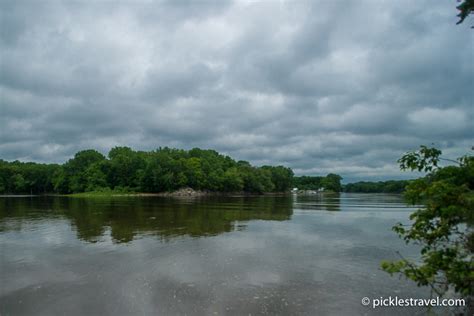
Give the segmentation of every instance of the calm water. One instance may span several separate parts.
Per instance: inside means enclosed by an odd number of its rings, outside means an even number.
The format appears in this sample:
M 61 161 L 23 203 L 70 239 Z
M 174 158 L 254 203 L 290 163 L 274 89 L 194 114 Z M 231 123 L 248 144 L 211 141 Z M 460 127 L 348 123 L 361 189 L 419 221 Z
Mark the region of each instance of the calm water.
M 391 296 L 422 298 L 428 295 L 427 290 L 418 288 L 409 281 L 390 276 L 379 269 L 380 260 L 397 258 L 396 250 L 401 250 L 405 257 L 415 257 L 418 249 L 407 247 L 390 229 L 398 221 L 407 222 L 410 211 L 398 195 L 377 195 L 343 194 L 339 195 L 286 197 L 240 197 L 185 199 L 172 199 L 155 197 L 94 199 L 47 197 L 0 197 L 0 315 L 7 315 L 241 315 L 363 315 L 382 314 L 405 315 L 420 312 L 413 309 L 388 308 L 375 310 L 361 305 L 361 297 Z

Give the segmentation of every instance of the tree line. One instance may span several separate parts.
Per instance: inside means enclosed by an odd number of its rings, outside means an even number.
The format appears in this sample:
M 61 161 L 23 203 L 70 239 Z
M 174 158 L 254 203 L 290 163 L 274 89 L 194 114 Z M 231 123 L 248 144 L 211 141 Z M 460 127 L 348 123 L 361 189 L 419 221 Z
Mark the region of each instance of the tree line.
M 294 177 L 293 182 L 294 187 L 300 190 L 316 190 L 323 189 L 329 191 L 338 192 L 342 191 L 342 187 L 341 183 L 342 177 L 336 174 L 331 173 L 326 176 L 304 176 Z
M 184 187 L 190 187 L 196 190 L 203 190 L 221 192 L 247 192 L 251 193 L 282 192 L 290 190 L 293 180 L 293 171 L 289 168 L 282 166 L 268 166 L 256 167 L 245 161 L 236 161 L 213 150 L 206 150 L 195 148 L 190 150 L 174 149 L 166 147 L 151 151 L 135 151 L 128 147 L 116 147 L 110 150 L 107 157 L 97 151 L 92 149 L 80 151 L 71 159 L 63 164 L 45 164 L 15 161 L 11 162 L 0 160 L 0 194 L 10 193 L 15 194 L 26 193 L 30 194 L 57 193 L 63 194 L 111 190 L 122 192 L 164 192 L 177 190 Z
M 292 185 L 300 190 L 316 190 L 323 189 L 329 191 L 338 192 L 361 193 L 402 193 L 405 191 L 405 187 L 409 184 L 411 180 L 393 180 L 373 182 L 369 181 L 363 181 L 341 185 L 342 177 L 336 174 L 331 173 L 326 176 L 304 176 L 294 177 Z
M 410 183 L 410 180 L 391 180 L 387 181 L 381 181 L 375 182 L 363 181 L 352 183 L 346 184 L 342 187 L 344 192 L 363 193 L 401 193 L 405 191 L 405 187 Z
M 295 187 L 301 190 L 315 190 L 322 189 L 335 192 L 386 192 L 397 193 L 402 192 L 408 181 L 363 182 L 341 185 L 341 175 L 331 173 L 326 176 L 294 176 L 292 169 L 282 166 L 268 166 L 256 167 L 245 161 L 237 161 L 228 156 L 222 155 L 215 151 L 196 148 L 190 150 L 176 149 L 166 147 L 151 151 L 135 151 L 128 147 L 115 147 L 110 150 L 107 157 L 93 149 L 83 150 L 76 153 L 73 158 L 62 164 L 48 164 L 16 161 L 10 162 L 0 159 L 0 194 L 36 194 L 55 193 L 64 194 L 112 190 L 116 192 L 170 192 L 185 187 L 190 187 L 194 189 L 218 192 L 246 192 L 253 193 L 276 192 L 285 192 Z

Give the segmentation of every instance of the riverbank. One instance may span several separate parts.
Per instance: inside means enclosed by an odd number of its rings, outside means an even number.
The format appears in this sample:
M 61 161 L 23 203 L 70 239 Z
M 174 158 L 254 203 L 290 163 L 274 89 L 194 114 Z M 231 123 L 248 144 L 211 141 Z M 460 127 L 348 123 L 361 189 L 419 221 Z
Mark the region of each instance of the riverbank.
M 117 197 L 121 196 L 140 197 L 154 197 L 152 196 L 161 197 L 194 197 L 217 196 L 274 196 L 289 195 L 291 192 L 272 192 L 254 193 L 241 191 L 233 192 L 222 192 L 199 190 L 195 190 L 191 188 L 183 188 L 178 190 L 170 192 L 158 192 L 154 193 L 136 192 L 127 192 L 110 190 L 104 191 L 96 191 L 79 193 L 67 194 L 60 196 L 77 197 L 105 197 L 110 196 Z
M 255 193 L 242 191 L 228 192 L 215 191 L 195 190 L 191 188 L 183 188 L 178 190 L 169 192 L 156 192 L 152 193 L 148 192 L 118 191 L 114 190 L 94 191 L 68 194 L 56 194 L 52 193 L 38 194 L 18 194 L 20 195 L 10 194 L 0 195 L 0 197 L 24 197 L 47 196 L 79 197 L 195 197 L 224 196 L 228 197 L 233 196 L 276 196 L 299 195 L 319 195 L 324 193 L 329 194 L 336 193 L 332 191 L 324 191 L 324 192 L 309 190 L 301 190 L 294 192 L 290 191 L 284 192 L 271 192 Z

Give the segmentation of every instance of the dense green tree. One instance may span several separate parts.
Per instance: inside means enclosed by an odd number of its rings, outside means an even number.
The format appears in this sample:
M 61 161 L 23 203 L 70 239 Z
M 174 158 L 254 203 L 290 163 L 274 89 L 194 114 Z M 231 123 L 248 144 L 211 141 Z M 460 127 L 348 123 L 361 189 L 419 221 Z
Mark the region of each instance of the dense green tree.
M 73 172 L 82 171 L 86 170 L 88 167 L 94 163 L 103 161 L 105 159 L 104 155 L 93 149 L 83 150 L 75 154 L 74 158 L 69 160 L 67 163 L 68 168 Z
M 89 186 L 89 181 L 92 181 L 91 176 L 87 174 L 87 170 L 95 164 L 105 161 L 105 156 L 95 150 L 90 149 L 81 151 L 75 154 L 74 158 L 70 159 L 63 167 L 65 173 L 61 174 L 60 182 L 60 186 L 67 185 L 62 182 L 65 181 L 67 182 L 68 191 L 73 192 L 83 192 L 87 190 Z
M 205 186 L 205 175 L 202 169 L 201 159 L 197 157 L 191 157 L 187 159 L 183 158 L 179 160 L 182 165 L 183 172 L 187 180 L 187 184 L 192 188 L 197 189 L 203 189 Z
M 0 193 L 35 193 L 35 194 L 48 192 L 52 192 L 53 189 L 52 180 L 53 173 L 60 167 L 55 164 L 49 164 L 25 163 L 17 161 L 9 162 L 0 160 Z
M 271 180 L 271 175 L 270 171 L 263 169 L 254 167 L 240 162 L 239 167 L 239 172 L 243 180 L 243 187 L 244 191 L 249 192 L 261 193 L 266 192 L 272 192 L 275 187 Z
M 65 167 L 61 167 L 53 173 L 52 179 L 53 191 L 59 193 L 63 194 L 70 193 L 68 177 L 64 168 Z
M 227 156 L 221 155 L 213 150 L 206 150 L 194 148 L 189 151 L 164 147 L 150 152 L 135 151 L 128 147 L 115 147 L 110 150 L 107 158 L 95 150 L 84 150 L 79 152 L 71 159 L 62 165 L 50 165 L 42 164 L 0 161 L 0 193 L 38 193 L 53 192 L 66 194 L 80 192 L 110 190 L 120 191 L 157 192 L 172 191 L 185 187 L 189 187 L 199 190 L 230 192 L 241 191 L 256 193 L 289 191 L 293 180 L 293 173 L 291 169 L 280 166 L 272 166 L 256 167 L 245 161 L 238 162 Z
M 338 192 L 342 191 L 342 187 L 341 183 L 342 177 L 339 175 L 331 173 L 324 177 L 322 176 L 302 176 L 293 178 L 293 186 L 301 190 L 315 190 L 324 189 L 328 191 Z
M 293 182 L 293 186 L 301 190 L 317 190 L 321 188 L 322 187 L 321 182 L 321 181 L 323 177 L 319 176 L 302 176 L 298 177 L 294 177 Z
M 237 168 L 238 167 L 233 167 L 228 169 L 227 169 L 224 174 L 222 180 L 222 191 L 232 192 L 234 191 L 235 192 L 242 191 L 244 187 L 244 182 L 242 178 L 241 174 Z
M 13 184 L 13 189 L 17 192 L 26 192 L 28 187 L 28 183 L 27 182 L 21 174 L 14 174 L 11 178 L 10 180 Z
M 150 156 L 146 161 L 144 169 L 138 174 L 140 186 L 144 192 L 156 192 L 165 191 L 161 178 L 163 174 L 163 170 L 161 165 L 157 157 L 151 154 Z
M 469 299 L 472 313 L 472 298 L 474 294 L 474 233 L 473 229 L 474 219 L 474 159 L 472 155 L 459 158 L 455 166 L 439 167 L 441 151 L 437 149 L 423 146 L 418 151 L 405 154 L 399 161 L 402 170 L 413 170 L 429 172 L 428 176 L 410 182 L 404 194 L 411 204 L 422 204 L 426 205 L 409 216 L 413 223 L 407 226 L 400 223 L 393 228 L 407 243 L 415 243 L 421 245 L 421 261 L 416 262 L 403 258 L 399 261 L 382 263 L 382 268 L 389 273 L 400 273 L 413 280 L 419 285 L 429 285 L 439 296 L 444 294 L 450 289 Z
M 341 192 L 342 188 L 341 182 L 342 178 L 341 176 L 336 174 L 330 173 L 325 177 L 321 180 L 321 184 L 324 189 L 330 191 L 337 192 Z
M 271 180 L 274 186 L 274 190 L 278 192 L 284 192 L 290 190 L 291 188 L 293 176 L 293 171 L 289 168 L 282 166 L 263 166 L 262 169 L 270 172 L 271 176 Z
M 106 164 L 104 161 L 98 162 L 92 164 L 85 170 L 84 174 L 86 185 L 85 191 L 91 191 L 100 190 L 108 187 L 106 173 L 105 175 L 104 171 Z
M 397 181 L 393 180 L 385 181 L 373 182 L 363 181 L 352 183 L 347 184 L 343 186 L 343 191 L 346 192 L 369 193 L 400 193 L 404 192 L 405 188 L 409 182 L 408 180 L 401 180 Z
M 109 174 L 108 181 L 112 188 L 123 188 L 135 190 L 139 187 L 139 180 L 140 170 L 144 169 L 146 165 L 142 155 L 128 147 L 115 147 L 108 153 L 109 161 Z

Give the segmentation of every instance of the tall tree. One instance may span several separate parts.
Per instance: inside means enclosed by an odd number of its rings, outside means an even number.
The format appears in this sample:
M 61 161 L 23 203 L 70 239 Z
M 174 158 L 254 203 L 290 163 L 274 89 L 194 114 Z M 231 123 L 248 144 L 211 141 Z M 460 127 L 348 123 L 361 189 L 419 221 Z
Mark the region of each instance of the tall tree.
M 421 262 L 419 263 L 403 258 L 398 261 L 386 261 L 382 263 L 382 268 L 391 274 L 400 273 L 413 280 L 422 286 L 430 286 L 435 293 L 443 296 L 450 288 L 469 300 L 472 314 L 472 298 L 474 294 L 474 162 L 474 156 L 467 155 L 458 159 L 455 166 L 439 167 L 442 152 L 438 149 L 421 146 L 420 150 L 405 154 L 399 161 L 402 170 L 430 172 L 426 177 L 413 181 L 408 185 L 405 195 L 410 203 L 426 205 L 409 216 L 413 224 L 407 225 L 400 223 L 392 228 L 408 243 L 415 243 L 421 245 Z

